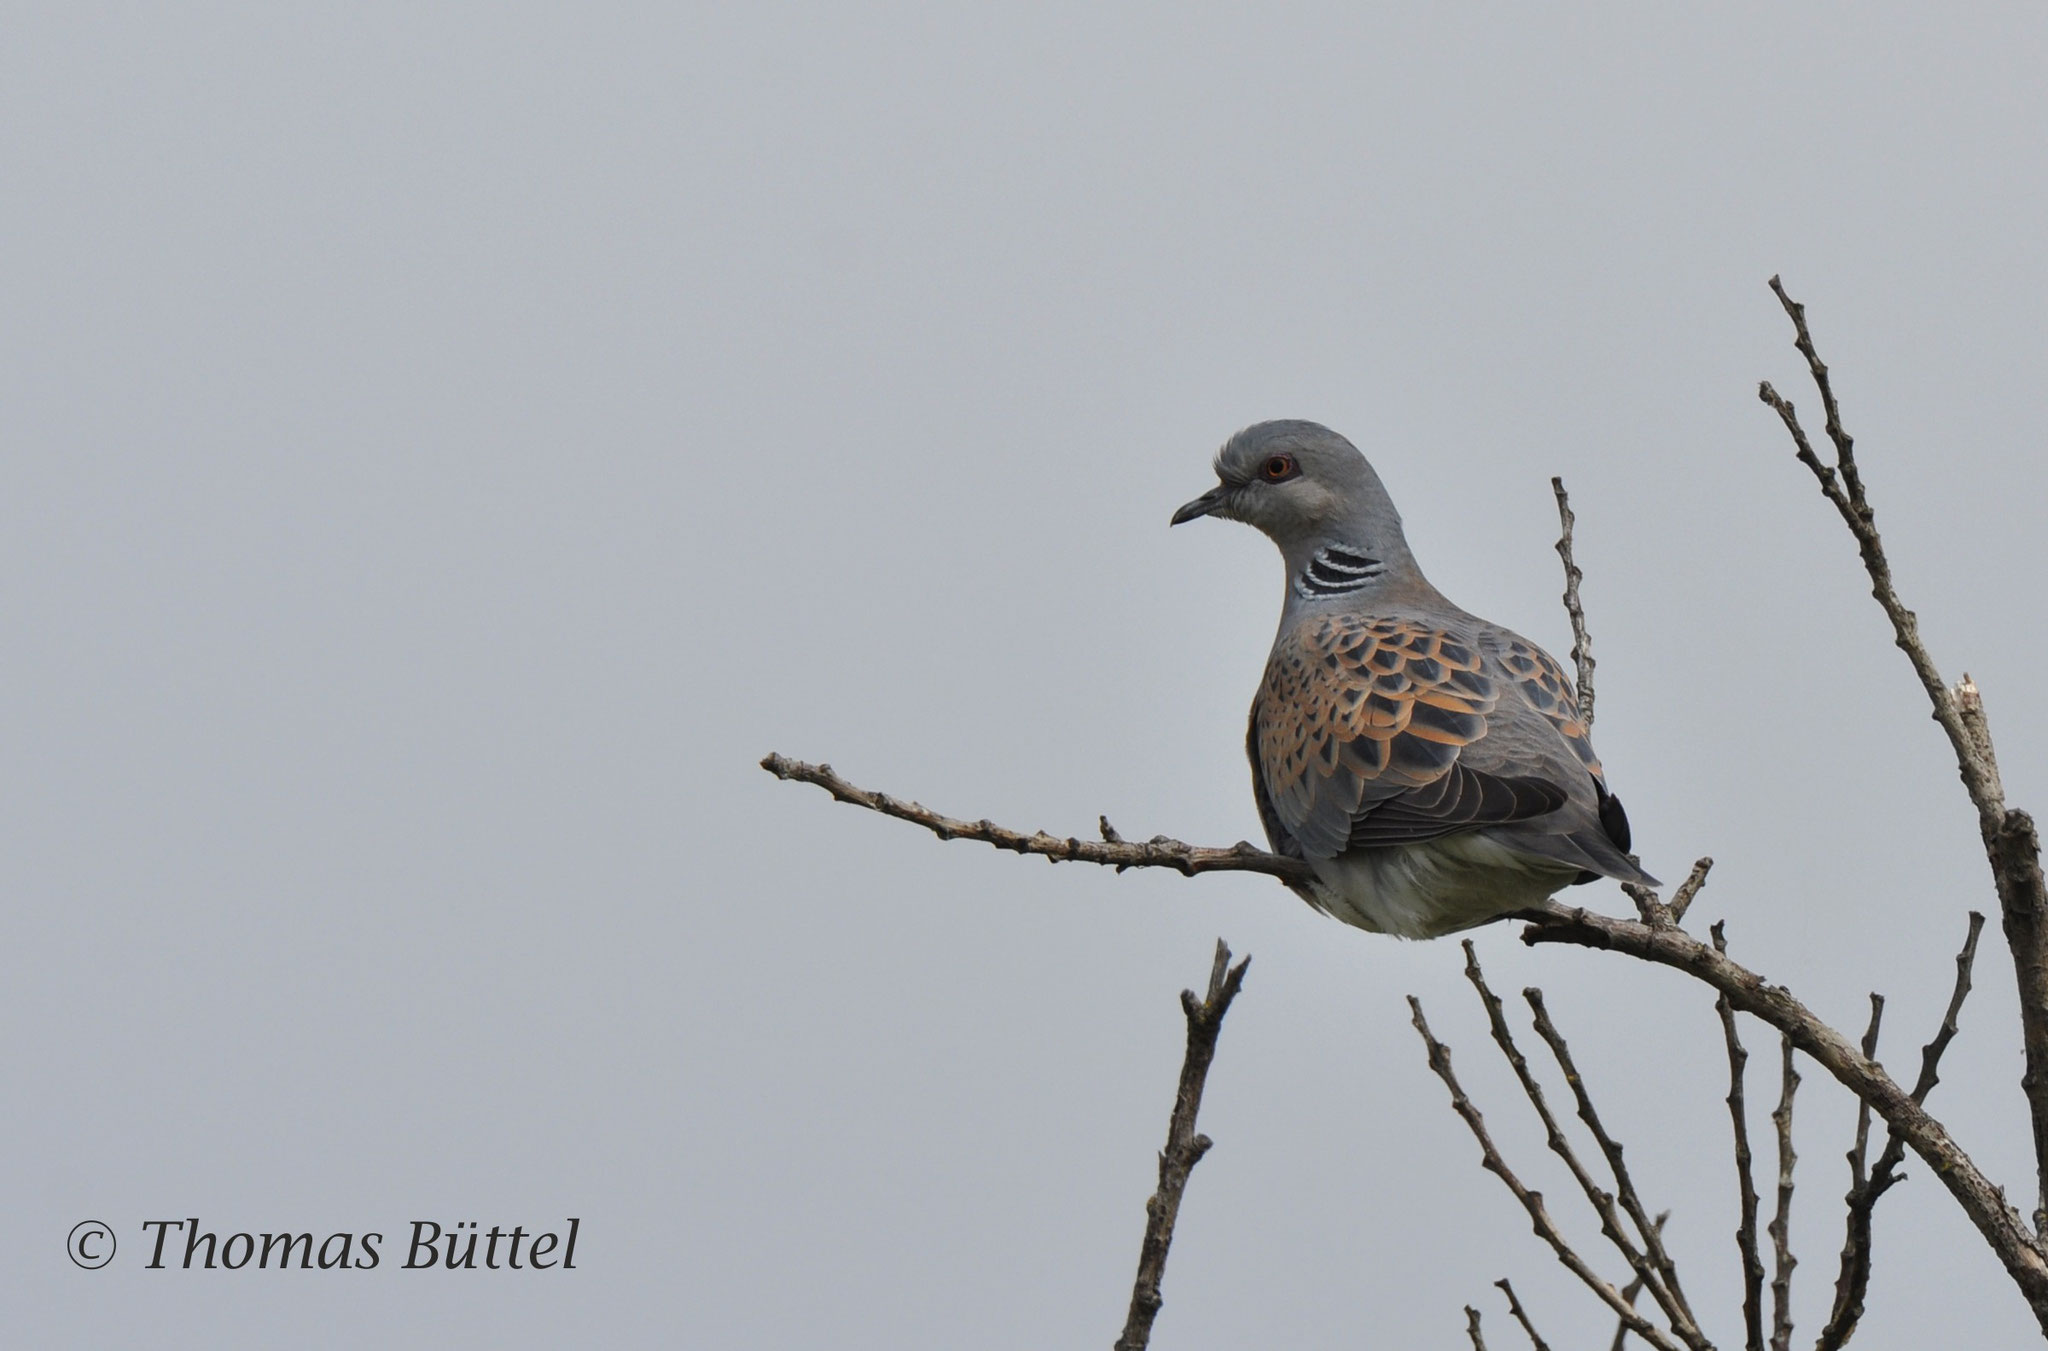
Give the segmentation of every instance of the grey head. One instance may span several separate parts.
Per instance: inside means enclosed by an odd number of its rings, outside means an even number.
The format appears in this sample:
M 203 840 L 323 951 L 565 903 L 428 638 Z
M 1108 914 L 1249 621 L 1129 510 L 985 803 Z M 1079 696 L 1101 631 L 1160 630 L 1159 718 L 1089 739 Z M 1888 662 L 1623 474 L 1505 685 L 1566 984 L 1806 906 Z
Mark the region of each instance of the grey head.
M 1317 423 L 1297 419 L 1258 423 L 1232 435 L 1214 459 L 1219 485 L 1174 512 L 1172 525 L 1209 515 L 1253 525 L 1276 543 L 1287 566 L 1290 607 L 1400 591 L 1434 591 L 1422 577 L 1406 542 L 1399 514 L 1370 463 L 1346 438 Z

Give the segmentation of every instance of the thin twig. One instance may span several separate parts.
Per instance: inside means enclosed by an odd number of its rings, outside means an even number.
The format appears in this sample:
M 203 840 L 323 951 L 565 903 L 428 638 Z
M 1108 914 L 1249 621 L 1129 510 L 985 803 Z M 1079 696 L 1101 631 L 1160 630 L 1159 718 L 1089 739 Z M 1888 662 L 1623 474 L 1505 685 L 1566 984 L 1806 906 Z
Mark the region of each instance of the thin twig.
M 1854 455 L 1854 441 L 1842 425 L 1828 368 L 1818 355 L 1801 305 L 1791 299 L 1775 275 L 1769 285 L 1794 325 L 1796 346 L 1823 401 L 1826 433 L 1836 451 L 1834 466 L 1822 463 L 1790 403 L 1766 381 L 1759 384 L 1759 398 L 1777 413 L 1794 443 L 1796 456 L 1810 471 L 1855 538 L 1874 596 L 1893 626 L 1896 644 L 1907 656 L 1952 747 L 1962 782 L 1979 816 L 1980 833 L 2000 901 L 2004 932 L 2014 961 L 2025 1053 L 2022 1087 L 2029 1106 L 2037 1176 L 2033 1226 L 2037 1240 L 2048 1231 L 2048 880 L 2043 877 L 2037 828 L 2028 812 L 2007 808 L 1979 692 L 1972 681 L 1950 690 L 1920 635 L 1915 614 L 1900 599 Z M 2048 1298 L 2028 1294 L 2038 1318 L 2048 1327 Z
M 1638 1277 L 1625 1286 L 1622 1292 L 1624 1300 L 1633 1308 L 1643 1288 L 1643 1281 Z M 1627 1324 L 1618 1324 L 1610 1351 L 1624 1351 L 1629 1332 Z M 1653 1228 L 1660 1240 L 1665 1223 L 1669 1219 L 1670 1212 L 1666 1211 L 1659 1214 L 1654 1221 Z
M 1559 1260 L 1640 1337 L 1661 1351 L 1680 1351 L 1679 1344 L 1629 1306 L 1613 1286 L 1596 1274 L 1564 1237 L 1548 1213 L 1541 1194 L 1528 1188 L 1504 1161 L 1486 1129 L 1482 1115 L 1465 1094 L 1452 1069 L 1449 1049 L 1432 1035 L 1418 999 L 1409 996 L 1413 1024 L 1427 1047 L 1429 1065 L 1450 1091 L 1453 1107 L 1481 1146 L 1483 1167 L 1500 1178 L 1528 1214 L 1535 1234 L 1550 1246 Z
M 1851 1337 L 1862 1312 L 1862 1302 L 1870 1273 L 1873 1211 L 1877 1196 L 1870 1191 L 1867 1167 L 1871 1114 L 1869 1104 L 1859 1100 L 1856 1133 L 1846 1157 L 1851 1171 L 1851 1186 L 1845 1197 L 1845 1236 L 1831 1312 L 1816 1343 L 1816 1351 L 1838 1351 Z M 1870 993 L 1871 1015 L 1860 1047 L 1865 1058 L 1875 1062 L 1885 1004 L 1882 994 Z
M 1162 1304 L 1161 1285 L 1178 1211 L 1191 1171 L 1212 1145 L 1210 1138 L 1194 1131 L 1207 1075 L 1224 1017 L 1240 989 L 1250 957 L 1230 966 L 1230 950 L 1219 938 L 1205 996 L 1198 1000 L 1192 989 L 1182 991 L 1181 1001 L 1187 1025 L 1186 1048 L 1165 1148 L 1159 1154 L 1159 1186 L 1146 1205 L 1147 1221 L 1127 1322 L 1115 1351 L 1144 1351 L 1148 1344 L 1152 1324 Z
M 1691 1346 L 1707 1345 L 1683 1292 L 1677 1270 L 1661 1240 L 1661 1224 L 1649 1217 L 1626 1165 L 1623 1145 L 1609 1134 L 1596 1109 L 1584 1076 L 1579 1072 L 1566 1040 L 1549 1016 L 1541 990 L 1531 987 L 1522 991 L 1532 1010 L 1535 1029 L 1551 1050 L 1574 1095 L 1578 1115 L 1596 1140 L 1615 1179 L 1618 1199 L 1640 1234 L 1655 1277 L 1646 1284 L 1672 1319 L 1675 1332 Z M 1659 1292 L 1660 1287 L 1669 1294 L 1668 1302 Z
M 1793 1327 L 1790 1302 L 1792 1273 L 1798 1262 L 1790 1247 L 1789 1229 L 1796 1159 L 1792 1138 L 1794 1096 L 1801 1081 L 1795 1067 L 1793 1046 L 1790 1037 L 1781 1037 L 1782 1063 L 1781 1097 L 1772 1117 L 1777 1141 L 1778 1175 L 1776 1209 L 1768 1230 L 1774 1248 L 1774 1272 L 1772 1282 L 1773 1324 L 1771 1351 L 1789 1351 Z
M 1867 1166 L 1871 1114 L 1869 1104 L 1859 1100 L 1856 1133 L 1846 1157 L 1851 1171 L 1851 1186 L 1845 1197 L 1845 1235 L 1831 1312 L 1816 1343 L 1816 1351 L 1837 1351 L 1851 1338 L 1862 1313 L 1872 1259 L 1872 1215 L 1878 1194 L 1871 1191 Z M 1871 1015 L 1860 1047 L 1865 1058 L 1875 1062 L 1885 1004 L 1882 994 L 1870 993 Z M 1981 917 L 1972 927 L 1972 947 L 1976 929 L 1981 926 Z
M 1868 1103 L 1859 1100 L 1857 1132 L 1849 1157 L 1854 1185 L 1862 1186 L 1866 1178 L 1866 1165 L 1871 1114 Z M 1874 991 L 1870 993 L 1871 1014 L 1860 1048 L 1866 1059 L 1876 1061 L 1885 1001 L 1882 995 Z M 1981 918 L 1971 931 L 1981 926 Z
M 1511 1284 L 1505 1277 L 1495 1282 L 1496 1287 L 1502 1290 L 1508 1302 L 1511 1314 L 1520 1324 L 1532 1343 L 1532 1351 L 1549 1351 L 1548 1345 L 1539 1334 L 1515 1294 Z
M 1676 922 L 1671 913 L 1654 888 L 1632 882 L 1621 882 L 1619 887 L 1632 901 L 1642 922 L 1652 927 L 1670 926 Z
M 1474 1351 L 1487 1351 L 1481 1328 L 1481 1315 L 1475 1307 L 1468 1305 L 1463 1307 L 1467 1318 L 1467 1329 Z
M 1857 544 L 1876 599 L 1893 625 L 1896 643 L 1907 656 L 1930 699 L 1933 715 L 1949 736 L 1965 784 L 1989 831 L 1994 827 L 2001 802 L 1959 708 L 1919 634 L 1916 615 L 1900 600 L 1854 455 L 1854 440 L 1842 425 L 1828 367 L 1820 360 L 1807 325 L 1804 306 L 1789 297 L 1777 276 L 1768 283 L 1795 327 L 1795 345 L 1807 362 L 1810 375 L 1823 400 L 1825 429 L 1836 454 L 1832 467 L 1820 460 L 1792 405 L 1767 381 L 1759 383 L 1759 398 L 1777 413 L 1794 443 L 1796 457 L 1812 472 L 1824 496 L 1837 509 Z
M 1053 836 L 1042 831 L 1028 834 L 983 820 L 970 821 L 948 817 L 912 802 L 859 787 L 840 777 L 828 764 L 813 765 L 772 753 L 760 761 L 761 767 L 780 779 L 811 783 L 824 789 L 837 800 L 922 826 L 944 840 L 969 839 L 1021 854 L 1042 856 L 1054 861 L 1079 861 L 1117 868 L 1166 867 L 1188 875 L 1208 872 L 1237 871 L 1267 874 L 1295 884 L 1305 883 L 1314 875 L 1303 861 L 1272 854 L 1243 841 L 1228 848 L 1198 847 L 1160 835 L 1145 843 L 1123 841 L 1104 819 L 1101 823 L 1105 838 L 1101 842 Z
M 1711 857 L 1702 857 L 1696 861 L 1689 875 L 1674 892 L 1668 907 L 1672 921 L 1681 924 L 1687 911 L 1702 889 L 1714 862 Z
M 1935 1036 L 1923 1049 L 1921 1069 L 1912 1091 L 1913 1102 L 1923 1104 L 1939 1080 L 1938 1069 L 1940 1058 L 1959 1031 L 1958 1017 L 1962 1006 L 1973 987 L 1972 972 L 1978 940 L 1984 920 L 1982 913 L 1971 911 L 1964 945 L 1955 958 L 1956 976 L 1950 1002 Z
M 1583 571 L 1576 565 L 1573 554 L 1573 537 L 1575 518 L 1561 477 L 1553 477 L 1551 481 L 1559 512 L 1561 535 L 1554 548 L 1562 560 L 1566 583 L 1562 599 L 1568 615 L 1573 636 L 1573 646 L 1570 653 L 1576 672 L 1576 699 L 1580 723 L 1590 732 L 1594 719 L 1594 673 L 1596 665 L 1580 596 Z
M 1653 888 L 1630 882 L 1619 883 L 1621 888 L 1634 904 L 1641 919 L 1645 924 L 1655 927 L 1679 924 L 1703 887 L 1713 864 L 1712 857 L 1703 857 L 1695 862 L 1688 876 L 1674 892 L 1670 903 L 1665 903 Z
M 1898 596 L 1886 554 L 1853 459 L 1852 438 L 1840 429 L 1825 366 L 1813 354 L 1802 307 L 1789 299 L 1774 276 L 1771 286 L 1794 319 L 1799 350 L 1808 355 L 1809 365 L 1827 403 L 1830 435 L 1836 437 L 1837 457 L 1835 466 L 1824 465 L 1798 418 L 1795 405 L 1766 381 L 1759 383 L 1759 399 L 1776 412 L 1794 443 L 1796 457 L 1813 473 L 1823 493 L 1850 529 L 1872 582 L 1872 594 L 1893 624 L 1896 645 L 1905 652 L 1933 705 L 1933 716 L 1949 735 L 1966 787 L 1980 812 L 1987 816 L 1987 826 L 1995 825 L 1997 800 L 1954 698 L 1918 633 L 1917 617 Z
M 1706 1351 L 1707 1345 L 1680 1297 L 1674 1297 L 1669 1283 L 1675 1272 L 1662 1272 L 1629 1237 L 1614 1197 L 1601 1187 L 1578 1156 L 1550 1108 L 1542 1088 L 1515 1043 L 1500 1001 L 1486 983 L 1472 942 L 1466 939 L 1462 944 L 1466 959 L 1465 974 L 1479 995 L 1495 1041 L 1516 1076 L 1545 1129 L 1547 1146 L 1564 1162 L 1600 1220 L 1602 1232 L 1648 1289 L 1673 1325 L 1673 1331 L 1695 1351 Z M 1568 1067 L 1566 1074 L 1576 1094 L 1583 1091 Z M 1534 994 L 1540 1014 L 1540 992 L 1524 992 Z M 1546 1038 L 1556 1035 L 1554 1027 L 1544 1034 Z M 1537 1028 L 1542 1033 L 1547 1018 Z
M 1905 1146 L 1897 1130 L 1891 1130 L 1876 1165 L 1865 1175 L 1864 1162 L 1867 1156 L 1869 1106 L 1860 1104 L 1856 1142 L 1849 1154 L 1853 1183 L 1845 1198 L 1845 1237 L 1831 1313 L 1816 1343 L 1816 1351 L 1838 1351 L 1853 1335 L 1862 1316 L 1873 1260 L 1872 1214 L 1881 1197 L 1902 1178 L 1898 1172 Z M 1972 910 L 1964 943 L 1955 960 L 1956 978 L 1944 1017 L 1933 1039 L 1923 1048 L 1921 1069 L 1910 1095 L 1915 1104 L 1923 1104 L 1938 1082 L 1939 1059 L 1958 1032 L 1960 1010 L 1972 987 L 1972 971 L 1984 915 Z M 1882 997 L 1872 994 L 1872 1016 L 1863 1041 L 1865 1059 L 1874 1059 L 1884 1004 Z
M 1724 992 L 1714 1005 L 1722 1025 L 1730 1069 L 1730 1090 L 1725 1100 L 1731 1116 L 1733 1132 L 1733 1156 L 1738 1183 L 1739 1215 L 1736 1236 L 1743 1277 L 1743 1305 L 1746 1351 L 1764 1351 L 1762 1316 L 1762 1291 L 1765 1274 L 1757 1243 L 1758 1196 L 1754 1185 L 1752 1155 L 1748 1137 L 1745 1088 L 1747 1052 L 1741 1043 L 1730 999 Z M 1718 921 L 1710 929 L 1715 952 L 1725 954 L 1725 925 Z
M 2032 1230 L 1942 1126 L 1885 1073 L 1781 986 L 1775 986 L 1673 925 L 1649 925 L 1552 903 L 1523 913 L 1525 944 L 1562 943 L 1613 951 L 1680 971 L 1724 994 L 1734 1009 L 1748 1012 L 1793 1038 L 1794 1044 L 1858 1098 L 1867 1101 L 1952 1194 L 2026 1298 L 2044 1330 L 2048 1332 L 2048 1258 L 2037 1245 Z M 1292 881 L 1307 877 L 1305 865 L 1241 844 L 1231 849 L 1200 849 L 1175 841 L 1137 845 L 1120 842 L 1088 843 L 1006 830 L 993 824 L 956 821 L 919 806 L 849 785 L 827 768 L 770 756 L 762 763 L 772 774 L 818 784 L 838 799 L 916 823 L 945 838 L 974 837 L 1020 852 L 1120 866 L 1168 866 L 1184 872 L 1230 869 L 1258 872 Z M 2024 813 L 2008 812 L 2008 828 L 2017 820 L 2033 830 Z
M 1790 1037 L 1798 1048 L 1905 1137 L 1905 1144 L 1930 1167 L 2004 1266 L 2044 1329 L 2048 1333 L 2048 1262 L 2026 1222 L 1935 1118 L 1846 1038 L 1808 1009 L 1787 989 L 1769 982 L 1680 929 L 1647 925 L 1553 903 L 1532 914 L 1522 937 L 1525 944 L 1562 943 L 1618 952 L 1683 972 L 1722 993 L 1734 1010 L 1749 1013 Z

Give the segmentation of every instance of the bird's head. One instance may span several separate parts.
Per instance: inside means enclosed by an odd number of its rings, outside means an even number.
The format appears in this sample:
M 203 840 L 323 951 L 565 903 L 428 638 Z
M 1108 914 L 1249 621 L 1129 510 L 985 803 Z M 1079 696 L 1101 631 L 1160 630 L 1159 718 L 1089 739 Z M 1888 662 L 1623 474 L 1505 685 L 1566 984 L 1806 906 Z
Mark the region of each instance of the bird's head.
M 1214 459 L 1219 485 L 1175 511 L 1171 523 L 1175 525 L 1206 515 L 1248 523 L 1275 541 L 1293 574 L 1329 545 L 1358 550 L 1396 569 L 1413 567 L 1398 513 L 1371 465 L 1347 439 L 1319 424 L 1285 419 L 1252 425 L 1231 437 Z

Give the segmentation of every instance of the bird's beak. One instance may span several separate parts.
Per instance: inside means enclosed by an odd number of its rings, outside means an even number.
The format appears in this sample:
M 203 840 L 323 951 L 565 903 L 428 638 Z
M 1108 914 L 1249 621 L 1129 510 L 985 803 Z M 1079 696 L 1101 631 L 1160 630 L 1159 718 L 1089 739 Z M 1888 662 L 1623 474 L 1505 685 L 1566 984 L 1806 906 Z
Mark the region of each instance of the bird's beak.
M 1216 514 L 1225 505 L 1229 492 L 1228 485 L 1220 484 L 1208 492 L 1180 507 L 1172 516 L 1169 524 L 1175 526 L 1200 517 Z

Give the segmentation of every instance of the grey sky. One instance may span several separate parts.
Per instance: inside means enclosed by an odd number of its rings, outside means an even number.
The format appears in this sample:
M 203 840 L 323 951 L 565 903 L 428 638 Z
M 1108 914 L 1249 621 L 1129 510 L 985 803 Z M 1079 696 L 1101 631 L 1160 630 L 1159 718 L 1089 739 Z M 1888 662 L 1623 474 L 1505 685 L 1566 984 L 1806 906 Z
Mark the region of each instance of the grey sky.
M 1847 1024 L 1874 983 L 1892 996 L 1886 1060 L 1910 1066 L 1937 1019 L 1967 907 L 1992 903 L 1967 804 L 1844 538 L 1753 392 L 1761 376 L 1812 408 L 1768 275 L 1809 303 L 1902 577 L 1941 661 L 1983 683 L 2015 802 L 2048 804 L 2041 620 L 2048 19 L 2029 6 L 1487 12 L 1333 5 L 1224 16 L 1180 7 L 10 7 L 0 65 L 0 746 L 0 1032 L 6 1051 L 0 1285 L 9 1345 L 1106 1346 L 1119 1326 L 1182 1037 L 1176 1000 L 1221 934 L 1256 960 L 1222 1040 L 1156 1346 L 1458 1347 L 1462 1305 L 1509 1274 L 1554 1343 L 1586 1345 L 1609 1327 L 1533 1240 L 1428 1076 L 1401 997 L 1418 993 L 1504 1140 L 1589 1238 L 1490 1048 L 1451 943 L 1403 944 L 1343 929 L 1263 879 L 1112 875 L 940 843 L 755 769 L 772 748 L 969 817 L 1223 843 L 1256 833 L 1240 739 L 1282 586 L 1270 545 L 1240 527 L 1165 527 L 1229 431 L 1268 416 L 1325 420 L 1375 460 L 1442 590 L 1564 655 L 1549 474 L 1572 485 L 1600 669 L 1599 747 L 1654 872 L 1720 860 L 1698 916 L 1728 919 L 1736 953 Z M 1739 1341 L 1719 1035 L 1701 989 L 1615 958 L 1522 947 L 1498 927 L 1478 936 L 1497 989 L 1545 986 L 1723 1342 Z M 2026 1345 L 2027 1311 L 1944 1194 L 1916 1167 L 1885 1205 L 1866 1347 Z M 1973 1154 L 2018 1193 L 2029 1176 L 2009 963 L 1990 945 L 1935 1104 Z M 195 1216 L 217 1230 L 384 1231 L 375 1272 L 144 1271 L 143 1220 Z M 1832 1280 L 1850 1103 L 1816 1070 L 1800 1099 L 1799 1314 L 1812 1329 Z M 582 1218 L 575 1273 L 397 1271 L 411 1219 L 552 1226 Z M 64 1259 L 65 1231 L 86 1217 L 113 1224 L 123 1249 L 103 1272 Z

